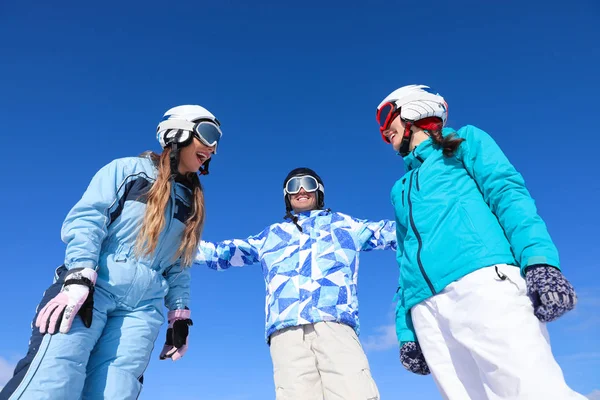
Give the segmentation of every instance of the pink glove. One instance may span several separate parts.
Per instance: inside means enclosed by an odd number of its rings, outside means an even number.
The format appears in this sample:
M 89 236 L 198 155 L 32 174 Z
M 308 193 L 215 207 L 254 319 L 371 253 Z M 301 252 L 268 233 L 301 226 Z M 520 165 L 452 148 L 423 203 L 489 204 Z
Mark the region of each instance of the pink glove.
M 38 314 L 35 325 L 43 335 L 44 333 L 55 334 L 58 326 L 61 333 L 66 333 L 70 330 L 76 315 L 80 315 L 85 326 L 89 328 L 92 322 L 93 302 L 94 287 L 97 277 L 96 271 L 90 268 L 74 268 L 68 272 L 65 277 L 63 286 L 60 293 L 48 302 Z
M 167 330 L 166 341 L 162 351 L 160 355 L 160 359 L 163 360 L 170 358 L 175 361 L 183 357 L 188 348 L 188 342 L 189 326 L 194 325 L 190 317 L 192 312 L 188 309 L 177 310 L 169 311 L 168 318 L 169 326 Z

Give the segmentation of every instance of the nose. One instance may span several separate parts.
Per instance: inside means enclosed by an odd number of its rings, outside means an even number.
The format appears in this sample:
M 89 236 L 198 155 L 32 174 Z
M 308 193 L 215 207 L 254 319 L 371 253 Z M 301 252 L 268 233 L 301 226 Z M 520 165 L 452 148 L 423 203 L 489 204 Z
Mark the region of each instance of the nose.
M 205 145 L 204 143 L 200 143 L 200 149 L 204 152 L 208 152 L 209 159 L 212 155 L 214 155 L 216 151 L 216 145 L 210 146 Z

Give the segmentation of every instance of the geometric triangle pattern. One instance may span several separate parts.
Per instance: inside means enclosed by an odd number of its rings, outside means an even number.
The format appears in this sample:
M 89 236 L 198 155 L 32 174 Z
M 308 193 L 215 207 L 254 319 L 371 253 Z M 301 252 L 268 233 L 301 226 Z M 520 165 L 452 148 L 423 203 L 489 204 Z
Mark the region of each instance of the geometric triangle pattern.
M 287 221 L 271 225 L 260 233 L 245 239 L 225 240 L 217 243 L 202 241 L 194 263 L 218 270 L 261 263 L 266 286 L 266 298 L 265 307 L 266 317 L 265 338 L 268 343 L 270 335 L 283 328 L 326 321 L 333 321 L 349 325 L 359 334 L 357 283 L 360 251 L 396 250 L 396 222 L 386 220 L 375 222 L 357 219 L 341 213 L 324 210 L 314 210 L 298 214 L 298 223 L 302 228 L 302 232 L 291 222 Z

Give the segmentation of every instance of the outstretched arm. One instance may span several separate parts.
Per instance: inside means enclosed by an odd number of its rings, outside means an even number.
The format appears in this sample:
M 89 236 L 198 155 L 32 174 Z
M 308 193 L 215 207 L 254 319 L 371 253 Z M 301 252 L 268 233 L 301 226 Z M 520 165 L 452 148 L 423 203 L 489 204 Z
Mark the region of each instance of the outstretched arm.
M 231 267 L 240 267 L 254 264 L 260 261 L 259 253 L 266 238 L 266 230 L 259 234 L 245 239 L 239 239 L 227 240 L 215 243 L 206 241 L 201 241 L 194 263 L 197 265 L 205 265 L 212 269 L 219 271 L 225 270 Z
M 359 238 L 360 250 L 364 251 L 381 250 L 397 250 L 396 224 L 394 221 L 384 220 L 375 222 L 366 220 L 359 220 Z

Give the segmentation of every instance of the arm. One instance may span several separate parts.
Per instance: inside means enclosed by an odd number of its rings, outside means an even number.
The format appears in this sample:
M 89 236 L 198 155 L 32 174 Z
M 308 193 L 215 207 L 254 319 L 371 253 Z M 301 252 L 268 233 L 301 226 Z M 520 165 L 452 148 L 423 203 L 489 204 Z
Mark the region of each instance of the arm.
M 169 290 L 165 298 L 165 305 L 170 311 L 184 309 L 189 307 L 191 274 L 189 268 L 182 267 L 179 259 L 177 262 L 167 269 L 163 275 L 165 278 L 169 286 Z
M 212 269 L 219 271 L 225 270 L 231 267 L 239 267 L 251 265 L 260 261 L 259 254 L 259 250 L 266 239 L 267 229 L 260 234 L 250 237 L 244 240 L 240 239 L 227 240 L 215 243 L 202 240 L 194 262 L 197 265 L 205 265 Z
M 62 226 L 61 235 L 62 239 L 66 244 L 65 266 L 69 269 L 78 268 L 96 268 L 102 243 L 107 234 L 111 210 L 117 206 L 118 193 L 122 190 L 122 184 L 126 174 L 122 160 L 115 160 L 105 166 L 96 173 L 82 197 L 69 212 Z
M 359 243 L 361 246 L 360 251 L 383 250 L 396 250 L 397 245 L 396 232 L 396 222 L 385 220 L 375 222 L 363 220 L 359 220 Z
M 165 344 L 159 356 L 160 360 L 171 359 L 175 361 L 182 357 L 187 352 L 188 346 L 189 327 L 194 324 L 191 319 L 191 311 L 189 310 L 190 284 L 191 276 L 189 267 L 182 267 L 180 260 L 177 260 L 173 265 L 166 270 L 163 274 L 169 285 L 169 289 L 165 298 L 165 305 L 169 310 L 167 315 L 168 325 Z
M 544 222 L 537 212 L 535 203 L 525 186 L 523 178 L 516 170 L 493 139 L 485 132 L 473 126 L 467 126 L 459 131 L 459 135 L 467 140 L 460 145 L 458 154 L 469 173 L 476 182 L 486 202 L 501 224 L 510 243 L 514 254 L 523 274 L 528 266 L 539 264 L 547 264 L 559 268 L 559 258 L 557 250 L 551 239 Z
M 406 310 L 403 304 L 403 289 L 401 285 L 401 279 L 399 279 L 399 284 L 395 300 L 397 300 L 396 313 L 396 331 L 398 340 L 401 346 L 406 342 L 415 342 L 417 341 L 411 317 L 410 310 Z M 396 234 L 398 242 L 396 256 L 398 264 L 401 268 L 401 261 L 404 249 L 403 243 L 406 236 L 407 231 L 405 227 L 399 223 L 396 218 Z
M 410 310 L 407 312 L 405 308 L 402 304 L 402 300 L 399 298 L 396 308 L 396 331 L 398 340 L 401 346 L 407 342 L 417 342 L 416 334 L 413 325 Z M 399 289 L 397 297 L 402 297 L 402 290 L 400 287 Z

